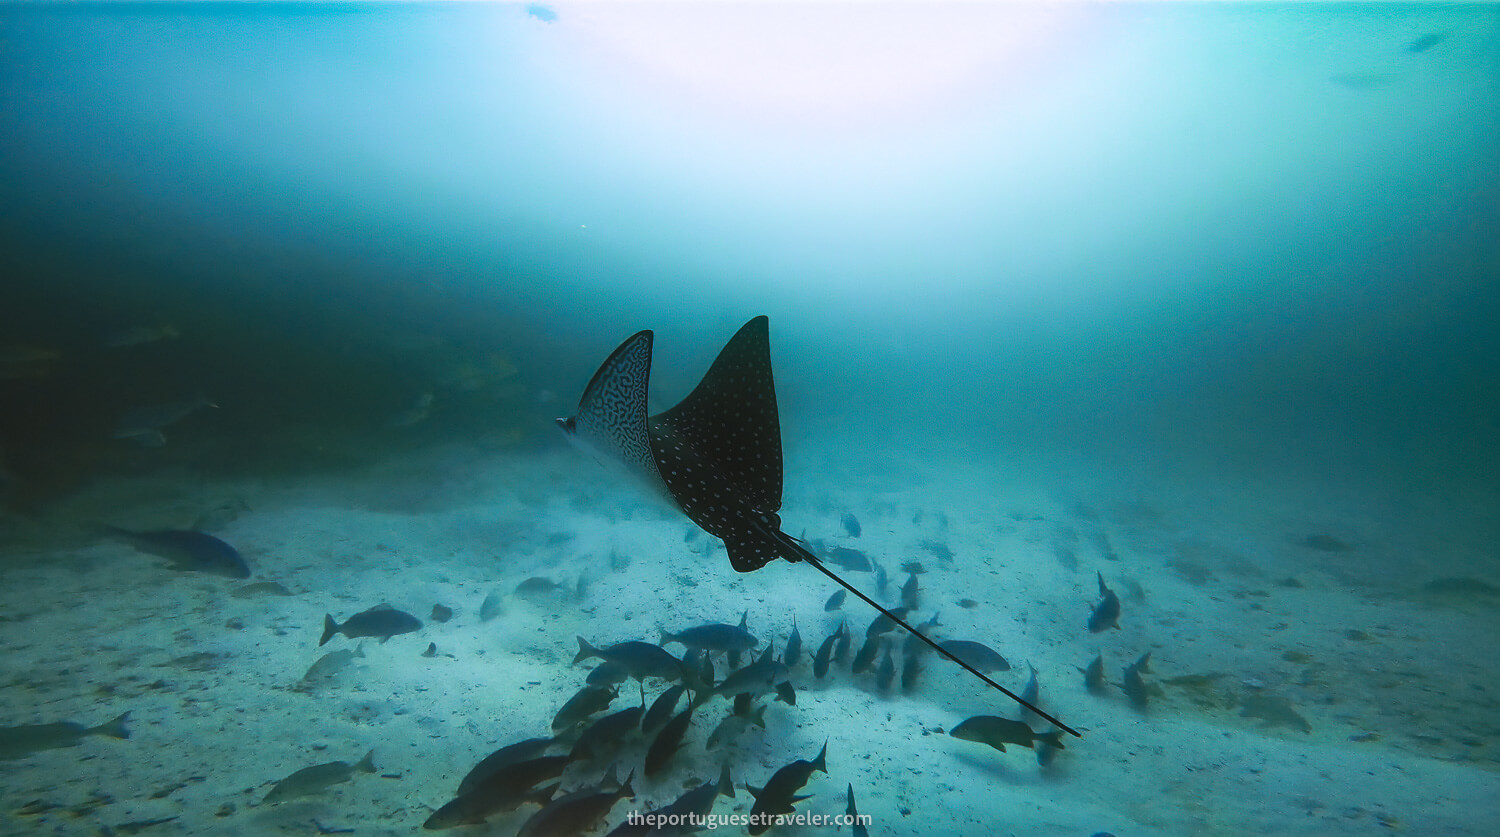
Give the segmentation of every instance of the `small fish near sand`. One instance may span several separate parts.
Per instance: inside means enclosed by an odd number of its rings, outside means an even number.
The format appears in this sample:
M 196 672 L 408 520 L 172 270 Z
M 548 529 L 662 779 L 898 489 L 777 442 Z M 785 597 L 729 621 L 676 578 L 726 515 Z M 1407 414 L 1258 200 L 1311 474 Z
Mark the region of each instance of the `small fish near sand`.
M 644 710 L 643 706 L 634 706 L 604 717 L 594 722 L 581 733 L 568 754 L 574 760 L 601 759 L 617 750 L 624 742 L 628 733 L 633 732 L 638 726 Z
M 607 708 L 617 695 L 617 690 L 586 686 L 573 696 L 558 710 L 552 722 L 553 732 L 561 732 L 580 725 L 590 716 Z
M 325 654 L 313 663 L 293 687 L 293 691 L 302 692 L 312 692 L 324 687 L 336 685 L 356 659 L 365 657 L 361 646 L 352 650 L 342 649 Z
M 571 837 L 583 834 L 593 829 L 620 799 L 635 799 L 635 793 L 632 787 L 633 773 L 616 787 L 609 789 L 615 782 L 610 778 L 596 786 L 588 786 L 571 792 L 548 803 L 525 822 L 517 833 L 517 837 Z
M 560 775 L 571 761 L 569 756 L 541 756 L 505 764 L 492 765 L 492 769 L 476 777 L 479 765 L 465 778 L 456 797 L 435 811 L 424 823 L 424 829 L 435 830 L 483 823 L 489 817 L 513 810 L 526 802 L 546 805 L 560 785 L 556 783 L 538 788 L 540 784 Z
M 1121 606 L 1117 595 L 1106 585 L 1101 573 L 1096 572 L 1101 599 L 1095 606 L 1088 620 L 1088 628 L 1091 633 L 1098 633 L 1110 628 L 1119 629 L 1118 620 L 1121 614 Z
M 677 706 L 687 687 L 681 683 L 664 690 L 653 702 L 641 719 L 641 728 L 643 732 L 650 733 L 660 728 L 675 714 Z
M 847 591 L 842 588 L 829 597 L 824 606 L 825 612 L 831 612 L 841 608 L 847 595 Z
M 681 747 L 697 704 L 691 701 L 686 708 L 675 716 L 657 733 L 649 747 L 644 762 L 644 774 L 649 777 L 656 775 L 668 764 Z
M 61 722 L 38 725 L 28 725 L 0 728 L 0 761 L 10 761 L 24 758 L 38 751 L 78 746 L 85 737 L 101 736 L 119 739 L 129 739 L 129 732 L 125 725 L 130 713 L 125 712 L 109 721 L 94 727 L 86 727 L 74 722 Z
M 1268 728 L 1285 727 L 1298 730 L 1306 734 L 1311 734 L 1312 728 L 1309 722 L 1293 708 L 1287 697 L 1271 695 L 1252 694 L 1243 699 L 1241 716 L 1260 719 L 1265 723 L 1261 726 Z
M 469 792 L 500 769 L 522 762 L 537 759 L 550 748 L 557 739 L 549 738 L 527 738 L 501 747 L 479 760 L 459 782 L 459 796 Z M 570 757 L 565 757 L 560 764 L 565 766 L 570 761 Z M 544 777 L 537 777 L 533 784 Z
M 1054 730 L 1044 733 L 1036 733 L 1027 723 L 995 716 L 980 715 L 969 718 L 950 730 L 949 736 L 985 744 L 1006 753 L 1006 745 L 1011 744 L 1034 749 L 1038 741 L 1056 749 L 1064 749 L 1059 730 Z
M 799 661 L 802 649 L 802 639 L 794 618 L 794 625 L 783 652 L 783 663 L 789 669 L 793 668 Z
M 829 668 L 835 643 L 846 634 L 847 624 L 842 622 L 840 627 L 827 637 L 820 645 L 814 657 L 813 664 L 813 670 L 816 678 L 821 679 L 826 675 Z
M 1145 709 L 1149 703 L 1150 688 L 1145 682 L 1141 674 L 1150 672 L 1150 662 L 1151 652 L 1148 651 L 1127 667 L 1124 671 L 1121 687 L 1134 706 L 1139 709 Z
M 503 600 L 497 592 L 492 591 L 486 596 L 481 605 L 479 613 L 481 623 L 489 622 L 501 615 L 504 611 Z
M 748 829 L 750 835 L 758 835 L 775 825 L 779 816 L 794 813 L 793 803 L 804 798 L 795 794 L 807 783 L 814 771 L 827 773 L 826 760 L 827 742 L 814 760 L 796 760 L 782 767 L 759 789 L 747 786 L 755 799 L 749 818 Z
M 704 821 L 712 810 L 717 797 L 735 798 L 735 791 L 727 762 L 721 769 L 721 774 L 717 782 L 706 782 L 684 793 L 674 802 L 664 807 L 630 816 L 605 837 L 632 837 L 651 834 L 686 834 L 697 829 L 688 823 Z
M 460 782 L 457 791 L 458 796 L 473 790 L 496 772 L 511 765 L 534 760 L 540 757 L 554 744 L 555 740 L 550 738 L 531 738 L 509 744 L 499 748 L 478 762 Z M 572 759 L 565 758 L 560 764 L 564 766 Z M 537 777 L 533 784 L 540 780 L 549 777 Z
M 1086 690 L 1091 694 L 1098 696 L 1105 694 L 1105 678 L 1102 652 L 1083 670 Z
M 330 614 L 325 614 L 324 632 L 319 643 L 320 648 L 336 635 L 341 634 L 350 639 L 365 637 L 377 637 L 383 642 L 396 635 L 417 631 L 423 627 L 422 622 L 412 615 L 396 609 L 388 604 L 381 604 L 350 617 L 342 624 L 337 623 Z
M 858 520 L 854 514 L 845 512 L 842 516 L 841 523 L 847 535 L 851 538 L 859 538 L 862 533 L 862 528 Z
M 640 680 L 650 676 L 668 680 L 678 680 L 684 677 L 683 663 L 660 646 L 641 641 L 625 641 L 599 649 L 580 636 L 576 638 L 580 649 L 572 662 L 575 664 L 594 657 L 598 657 L 624 668 L 630 677 Z
M 711 623 L 688 628 L 677 633 L 661 630 L 659 643 L 663 646 L 673 643 L 679 643 L 690 649 L 699 649 L 718 652 L 745 652 L 754 649 L 758 643 L 758 639 L 743 627 L 721 623 Z
M 352 765 L 344 761 L 329 762 L 301 769 L 276 783 L 263 799 L 263 804 L 278 803 L 319 793 L 332 785 L 350 781 L 357 772 L 376 773 L 376 768 L 373 763 L 373 749 L 358 762 Z
M 1009 671 L 1012 667 L 1003 656 L 989 647 L 979 642 L 966 640 L 947 640 L 939 643 L 942 648 L 983 672 Z
M 251 574 L 249 567 L 235 548 L 215 536 L 192 530 L 170 530 L 134 531 L 108 525 L 100 527 L 101 534 L 124 541 L 139 551 L 167 559 L 169 569 L 187 572 L 198 572 L 239 579 L 248 578 Z
M 860 550 L 837 546 L 827 549 L 824 557 L 830 562 L 843 569 L 850 571 L 869 572 L 873 571 L 874 567 L 868 556 Z

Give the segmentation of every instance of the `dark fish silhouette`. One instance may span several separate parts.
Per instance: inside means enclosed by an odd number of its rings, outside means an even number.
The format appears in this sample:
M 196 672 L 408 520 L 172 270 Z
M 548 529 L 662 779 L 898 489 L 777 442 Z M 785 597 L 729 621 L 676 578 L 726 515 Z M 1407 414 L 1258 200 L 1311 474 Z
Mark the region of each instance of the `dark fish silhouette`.
M 620 799 L 636 797 L 632 787 L 633 773 L 616 789 L 606 790 L 606 786 L 613 783 L 615 774 L 611 771 L 611 778 L 604 784 L 581 788 L 549 802 L 526 821 L 517 833 L 517 837 L 570 837 L 583 834 L 593 829 Z
M 826 638 L 821 644 L 814 657 L 813 664 L 813 671 L 816 678 L 821 679 L 826 676 L 831 660 L 832 652 L 835 644 L 843 633 L 846 626 L 842 623 L 840 628 Z
M 903 585 L 901 592 L 901 598 L 902 606 L 909 610 L 918 610 L 920 598 L 918 578 L 916 573 L 910 573 L 908 579 Z
M 939 643 L 943 648 L 984 672 L 1009 671 L 1011 667 L 1008 661 L 1001 655 L 982 643 L 966 640 L 946 640 Z
M 580 648 L 572 663 L 576 664 L 592 657 L 599 657 L 628 671 L 630 677 L 640 679 L 655 677 L 670 680 L 681 679 L 684 673 L 681 661 L 659 646 L 641 641 L 628 641 L 617 643 L 602 649 L 596 648 L 580 636 L 576 638 Z
M 340 633 L 351 639 L 362 637 L 377 637 L 384 641 L 395 635 L 421 630 L 422 622 L 410 614 L 395 609 L 387 604 L 381 604 L 350 617 L 342 624 L 337 623 L 330 614 L 325 614 L 324 632 L 319 643 L 320 647 Z
M 736 798 L 727 762 L 716 782 L 710 781 L 684 793 L 674 802 L 661 808 L 641 814 L 627 817 L 626 821 L 608 833 L 605 837 L 632 837 L 651 834 L 684 834 L 696 829 L 686 823 L 705 821 L 719 795 Z M 672 823 L 682 823 L 675 827 Z
M 742 627 L 720 623 L 709 623 L 674 633 L 664 630 L 660 630 L 660 642 L 662 646 L 675 642 L 683 644 L 686 648 L 728 652 L 742 652 L 754 649 L 758 642 L 757 638 Z
M 885 647 L 883 658 L 876 672 L 876 686 L 883 691 L 889 689 L 894 679 L 896 669 L 891 650 L 891 643 L 884 643 Z
M 532 738 L 501 747 L 475 765 L 459 784 L 457 791 L 459 796 L 474 789 L 477 785 L 496 772 L 510 765 L 539 758 L 554 742 L 553 738 Z
M 1293 708 L 1289 700 L 1283 696 L 1251 694 L 1246 696 L 1242 704 L 1241 716 L 1258 718 L 1266 722 L 1263 726 L 1270 727 L 1281 726 L 1299 730 L 1307 734 L 1313 732 L 1310 723 Z
M 1121 687 L 1133 705 L 1140 709 L 1144 709 L 1148 706 L 1150 690 L 1141 675 L 1150 672 L 1149 664 L 1151 652 L 1147 651 L 1133 663 L 1127 666 L 1124 672 Z
M 481 605 L 479 614 L 481 622 L 487 622 L 491 621 L 500 615 L 503 611 L 503 603 L 498 593 L 492 591 L 486 596 Z
M 841 522 L 848 536 L 852 538 L 857 538 L 861 536 L 862 530 L 861 526 L 857 518 L 851 513 L 845 513 L 842 515 Z
M 630 672 L 624 667 L 612 662 L 604 662 L 594 668 L 586 678 L 586 685 L 602 688 L 609 688 L 617 685 L 630 678 Z
M 855 656 L 852 666 L 852 673 L 859 674 L 869 670 L 873 664 L 883 642 L 883 636 L 879 634 L 869 635 Z
M 107 722 L 95 727 L 86 727 L 74 722 L 68 722 L 0 728 L 0 760 L 16 760 L 42 750 L 76 746 L 86 737 L 98 735 L 121 739 L 129 738 L 129 733 L 125 725 L 130 712 L 126 712 Z
M 249 578 L 251 572 L 244 560 L 232 546 L 212 535 L 192 530 L 133 531 L 113 526 L 102 526 L 103 534 L 126 541 L 137 550 L 164 558 L 171 562 L 169 568 L 174 570 L 200 572 L 235 578 Z
M 1118 620 L 1121 613 L 1121 605 L 1117 596 L 1105 583 L 1101 573 L 1096 573 L 1101 600 L 1095 606 L 1088 621 L 1089 632 L 1096 633 L 1112 628 L 1119 629 Z
M 579 737 L 570 751 L 569 756 L 575 760 L 590 759 L 598 759 L 618 748 L 627 734 L 636 729 L 642 716 L 643 707 L 635 706 L 604 717 L 590 725 Z
M 674 715 L 677 705 L 686 689 L 685 685 L 677 684 L 667 689 L 655 700 L 642 718 L 641 728 L 643 732 L 649 733 L 654 731 L 664 724 Z
M 554 732 L 560 732 L 579 725 L 590 716 L 607 708 L 617 694 L 616 690 L 585 686 L 562 706 L 555 715 L 551 726 Z
M 535 757 L 496 766 L 479 777 L 471 779 L 484 763 L 478 764 L 461 785 L 459 795 L 433 813 L 424 824 L 424 829 L 435 830 L 485 822 L 488 817 L 512 810 L 527 802 L 545 805 L 559 787 L 556 783 L 537 791 L 536 786 L 542 782 L 558 777 L 572 760 L 569 755 Z
M 835 635 L 837 640 L 833 648 L 832 655 L 832 661 L 836 663 L 841 663 L 847 659 L 853 633 L 849 631 L 846 618 L 841 624 L 838 633 Z
M 1105 694 L 1105 679 L 1102 653 L 1083 670 L 1086 689 L 1090 694 L 1101 695 Z
M 826 549 L 824 556 L 827 560 L 843 569 L 851 571 L 870 572 L 874 570 L 874 566 L 867 554 L 860 550 L 837 546 Z
M 847 591 L 842 588 L 829 597 L 825 604 L 825 612 L 831 612 L 841 608 L 847 595 Z
M 687 708 L 675 716 L 657 733 L 647 752 L 644 765 L 644 774 L 649 777 L 654 775 L 667 765 L 682 745 L 683 739 L 691 723 L 691 718 L 696 707 L 696 703 L 690 702 Z
M 606 359 L 585 388 L 576 416 L 556 421 L 569 438 L 604 458 L 617 461 L 682 511 L 694 524 L 723 541 L 732 567 L 739 572 L 752 572 L 778 558 L 806 562 L 883 614 L 891 613 L 833 572 L 799 540 L 781 531 L 782 455 L 778 410 L 770 358 L 768 319 L 762 315 L 748 321 L 726 345 L 696 388 L 677 405 L 655 416 L 648 416 L 647 403 L 654 334 L 647 329 L 629 337 Z M 994 688 L 1018 701 L 1020 697 L 923 637 L 925 641 Z M 914 627 L 892 615 L 901 628 L 916 634 Z M 1059 727 L 1077 736 L 1077 732 L 1049 717 Z M 951 560 L 946 546 L 935 555 Z
M 794 625 L 793 630 L 789 637 L 783 653 L 783 662 L 788 669 L 794 667 L 800 659 L 802 648 L 802 640 L 794 618 Z
M 786 680 L 789 673 L 785 665 L 771 656 L 771 648 L 769 645 L 766 652 L 757 660 L 731 673 L 713 689 L 711 693 L 728 697 L 732 697 L 747 692 L 757 696 L 773 690 L 776 684 Z
M 1040 741 L 1056 749 L 1064 749 L 1058 731 L 1054 730 L 1044 733 L 1037 733 L 1026 723 L 995 716 L 980 716 L 970 717 L 953 728 L 949 734 L 953 737 L 986 744 L 1006 753 L 1006 743 L 1032 748 Z
M 826 742 L 818 756 L 811 762 L 799 759 L 781 768 L 759 789 L 749 788 L 755 799 L 749 819 L 748 830 L 751 835 L 757 835 L 766 831 L 774 824 L 778 815 L 794 813 L 793 803 L 805 797 L 795 795 L 806 783 L 814 771 L 826 772 Z

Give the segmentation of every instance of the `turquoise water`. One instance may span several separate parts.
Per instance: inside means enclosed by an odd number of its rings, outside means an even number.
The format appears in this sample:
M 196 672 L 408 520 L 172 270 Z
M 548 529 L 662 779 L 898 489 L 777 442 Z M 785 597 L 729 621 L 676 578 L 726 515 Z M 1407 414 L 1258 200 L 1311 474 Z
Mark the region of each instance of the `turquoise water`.
M 826 591 L 785 565 L 740 580 L 709 550 L 696 600 L 671 568 L 696 549 L 667 512 L 637 506 L 555 434 L 602 358 L 636 330 L 656 330 L 655 410 L 676 404 L 742 322 L 768 314 L 787 457 L 786 531 L 836 539 L 842 512 L 857 512 L 891 572 L 939 535 L 970 561 L 930 580 L 950 625 L 965 617 L 960 597 L 986 602 L 971 630 L 1023 633 L 1064 717 L 1092 728 L 1050 779 L 1014 752 L 921 755 L 922 777 L 856 771 L 853 751 L 895 753 L 992 705 L 953 682 L 914 698 L 868 740 L 837 724 L 838 706 L 882 698 L 861 680 L 770 737 L 745 768 L 752 783 L 846 731 L 812 805 L 840 811 L 845 782 L 879 814 L 871 833 L 938 833 L 969 805 L 976 829 L 1125 834 L 1405 827 L 1421 833 L 1481 833 L 1496 815 L 1489 636 L 1494 636 L 1500 466 L 1500 10 L 1480 4 L 845 5 L 169 4 L 0 5 L 0 491 L 9 574 L 49 586 L 58 612 L 19 597 L 4 640 L 24 660 L 42 618 L 94 653 L 160 569 L 84 537 L 86 524 L 181 528 L 229 502 L 255 575 L 328 600 L 265 599 L 264 623 L 316 635 L 325 609 L 342 618 L 409 589 L 477 611 L 486 589 L 549 573 L 568 585 L 596 569 L 625 595 L 683 601 L 696 620 L 733 622 L 747 607 L 780 642 L 797 620 L 811 646 L 827 635 Z M 94 828 L 169 815 L 152 792 L 183 778 L 97 737 L 8 767 L 5 804 L 84 805 L 90 781 L 114 799 L 74 818 L 14 813 L 3 830 Z M 1312 763 L 1358 775 L 1369 744 L 1409 771 L 1457 771 L 1451 800 L 1395 794 L 1384 811 L 1356 791 L 1321 792 L 1313 779 L 1247 785 L 1285 805 L 1213 813 L 1214 798 L 1245 777 L 1205 783 L 1206 764 Z M 307 817 L 408 831 L 495 742 L 479 736 L 397 779 L 342 784 Z M 489 677 L 511 683 L 500 656 L 543 648 L 518 664 L 560 703 L 583 676 L 567 669 L 574 630 L 649 641 L 676 610 L 642 608 L 629 632 L 588 599 L 514 617 L 551 628 L 491 649 Z M 115 664 L 45 678 L 10 662 L 3 726 L 72 720 L 96 725 L 143 701 L 107 699 L 131 653 Z M 380 737 L 350 721 L 327 759 L 287 746 L 181 807 L 160 833 L 271 828 L 234 794 L 324 760 L 356 761 Z M 1073 672 L 1103 652 L 1114 674 L 1149 649 L 1162 681 L 1226 671 L 1235 691 L 1180 679 L 1149 717 L 1084 693 Z M 222 651 L 258 660 L 222 686 L 252 703 L 316 658 L 248 641 Z M 1142 588 L 1117 636 L 1083 633 L 1097 571 Z M 1314 729 L 1262 728 L 1239 714 L 1248 694 L 1279 682 Z M 234 700 L 184 723 L 184 703 L 160 700 L 135 715 L 183 732 L 152 752 L 191 745 Z M 221 578 L 157 609 L 180 627 L 196 607 L 244 620 Z M 344 602 L 347 537 L 400 554 Z M 1038 812 L 978 806 L 961 791 L 975 777 L 1036 795 Z M 1189 746 L 1223 728 L 1268 739 L 1225 754 Z M 139 639 L 182 656 L 225 638 L 177 640 L 157 625 Z M 647 561 L 612 570 L 599 564 L 626 547 L 663 563 L 654 588 Z M 1125 740 L 1160 759 L 1120 780 Z M 473 724 L 468 698 L 431 715 L 436 726 Z M 380 524 L 314 509 L 397 515 Z M 971 596 L 964 578 L 1005 569 Z M 307 707 L 277 703 L 290 730 Z M 395 706 L 374 678 L 360 692 Z

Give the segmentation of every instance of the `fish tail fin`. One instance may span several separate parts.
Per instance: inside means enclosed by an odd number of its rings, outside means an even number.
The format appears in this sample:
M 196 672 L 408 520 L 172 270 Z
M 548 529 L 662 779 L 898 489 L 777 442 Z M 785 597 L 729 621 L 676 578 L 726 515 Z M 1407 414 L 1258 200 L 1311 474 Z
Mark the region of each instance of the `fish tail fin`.
M 1055 729 L 1043 734 L 1036 735 L 1037 739 L 1052 747 L 1060 750 L 1065 748 L 1061 738 L 1061 731 Z
M 632 786 L 632 781 L 634 777 L 633 769 L 621 785 L 617 793 L 622 798 L 626 798 L 635 799 L 635 792 Z
M 670 642 L 675 641 L 673 634 L 666 629 L 660 626 L 658 627 L 659 635 L 659 640 L 658 645 L 664 646 Z
M 127 711 L 105 723 L 88 730 L 88 734 L 98 734 L 120 739 L 129 739 L 129 732 L 125 724 L 131 712 Z
M 812 764 L 813 769 L 827 774 L 826 759 L 827 742 L 826 740 L 818 756 Z
M 728 798 L 735 798 L 735 791 L 729 768 L 728 762 L 725 762 L 722 767 L 716 791 L 718 795 L 724 796 Z
M 325 614 L 324 631 L 319 643 L 320 648 L 333 638 L 339 632 L 340 628 L 330 614 Z
M 367 773 L 375 773 L 377 770 L 373 762 L 373 749 L 371 749 L 365 755 L 355 766 L 356 770 Z
M 598 655 L 598 650 L 581 636 L 577 636 L 577 641 L 580 649 L 573 660 L 574 665 Z

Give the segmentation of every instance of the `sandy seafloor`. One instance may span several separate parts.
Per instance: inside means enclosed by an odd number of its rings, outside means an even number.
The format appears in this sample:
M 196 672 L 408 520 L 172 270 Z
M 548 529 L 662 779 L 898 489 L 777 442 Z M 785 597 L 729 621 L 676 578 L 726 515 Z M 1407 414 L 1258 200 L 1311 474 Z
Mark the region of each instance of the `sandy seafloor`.
M 806 657 L 796 672 L 797 706 L 771 702 L 765 732 L 751 729 L 730 753 L 735 781 L 760 785 L 779 766 L 828 746 L 829 775 L 815 775 L 800 810 L 841 814 L 849 783 L 875 834 L 1489 834 L 1500 819 L 1500 670 L 1494 665 L 1500 604 L 1485 593 L 1434 594 L 1422 587 L 1437 578 L 1470 577 L 1496 584 L 1495 495 L 1405 496 L 1370 486 L 1217 478 L 945 450 L 872 450 L 849 439 L 788 446 L 785 528 L 864 549 L 888 568 L 895 600 L 904 559 L 926 564 L 918 622 L 941 610 L 942 637 L 984 639 L 1015 664 L 999 681 L 1019 692 L 1030 662 L 1039 669 L 1042 704 L 1085 732 L 1046 770 L 1022 747 L 1002 753 L 939 733 L 974 713 L 1014 715 L 1015 706 L 951 665 L 932 658 L 916 691 L 879 693 L 870 674 L 813 679 Z M 747 577 L 733 574 L 717 541 L 685 541 L 685 521 L 562 444 L 537 452 L 448 445 L 343 476 L 218 483 L 175 472 L 100 482 L 35 517 L 10 519 L 0 587 L 1 715 L 5 725 L 71 720 L 94 725 L 129 710 L 130 740 L 98 737 L 3 764 L 0 832 L 80 834 L 173 816 L 141 834 L 413 833 L 474 763 L 500 745 L 547 733 L 552 714 L 583 682 L 588 666 L 570 666 L 579 634 L 601 644 L 748 614 L 751 631 L 782 646 L 795 616 L 809 654 L 843 615 L 822 609 L 834 587 L 808 567 L 778 562 Z M 97 519 L 134 527 L 181 526 L 225 504 L 240 510 L 215 532 L 243 552 L 255 575 L 246 581 L 162 570 L 160 560 L 113 542 L 43 535 Z M 339 678 L 305 693 L 291 688 L 322 653 L 357 645 L 341 636 L 317 648 L 324 613 L 342 618 L 384 601 L 424 619 L 422 631 L 362 645 L 365 656 Z M 702 743 L 729 706 L 722 698 L 701 709 L 669 776 L 636 783 L 638 799 L 615 805 L 608 825 L 717 774 L 720 756 Z M 316 796 L 272 806 L 261 801 L 274 782 L 303 767 L 373 751 L 378 769 Z M 1156 692 L 1143 712 L 1120 694 L 1087 694 L 1078 670 L 1102 651 L 1110 679 L 1149 649 Z M 1240 702 L 1255 691 L 1287 697 L 1312 732 L 1240 716 Z M 1122 630 L 1090 635 L 1084 625 L 1096 597 L 1096 569 L 1123 597 Z M 543 575 L 571 588 L 584 575 L 585 597 L 526 600 L 511 593 L 524 578 Z M 533 808 L 526 808 L 462 833 L 512 834 Z M 479 604 L 492 590 L 505 592 L 505 613 L 482 624 Z M 1324 533 L 1355 548 L 1320 552 L 1297 542 Z M 281 582 L 293 595 L 236 595 L 249 583 Z M 853 598 L 845 606 L 857 636 L 873 615 Z M 924 539 L 945 543 L 955 555 L 947 565 L 922 549 Z M 864 524 L 858 541 L 841 536 L 845 510 Z M 573 768 L 566 785 L 596 780 L 602 767 Z M 620 772 L 639 766 L 645 742 L 623 752 Z M 749 811 L 744 790 L 715 811 Z M 1058 540 L 1075 550 L 1077 569 L 1059 563 Z M 456 611 L 444 625 L 428 618 L 438 602 Z M 814 834 L 831 829 L 786 827 L 771 833 Z M 1109 561 L 1097 546 L 1101 531 L 1117 555 Z M 847 574 L 866 590 L 875 587 L 869 574 Z

